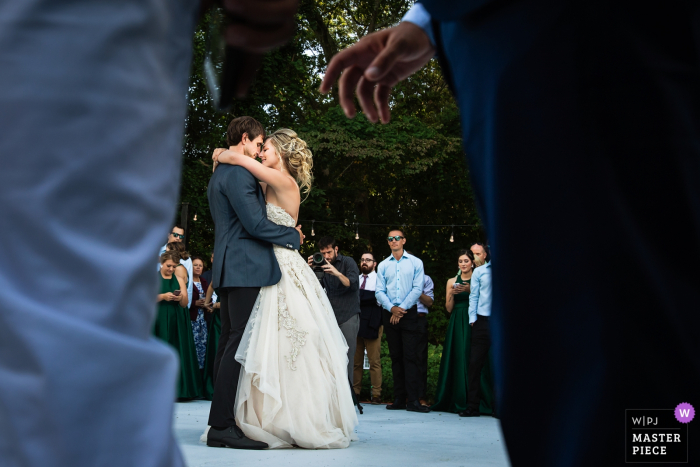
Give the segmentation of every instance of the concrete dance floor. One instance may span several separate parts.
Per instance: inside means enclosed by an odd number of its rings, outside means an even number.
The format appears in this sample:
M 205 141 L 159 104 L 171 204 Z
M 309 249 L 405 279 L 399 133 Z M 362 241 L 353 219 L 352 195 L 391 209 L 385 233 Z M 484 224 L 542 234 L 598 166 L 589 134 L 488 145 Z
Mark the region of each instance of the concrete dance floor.
M 360 425 L 356 428 L 360 440 L 352 443 L 348 449 L 328 450 L 308 450 L 298 449 L 250 451 L 216 448 L 210 448 L 199 442 L 199 438 L 206 426 L 210 401 L 193 401 L 184 403 L 177 403 L 175 409 L 175 434 L 189 467 L 232 466 L 287 466 L 310 467 L 325 466 L 340 467 L 443 466 L 468 467 L 489 466 L 508 467 L 509 463 L 498 420 L 491 417 L 461 418 L 454 414 L 439 412 L 421 414 L 403 411 L 387 411 L 384 406 L 364 405 L 364 414 L 359 416 Z

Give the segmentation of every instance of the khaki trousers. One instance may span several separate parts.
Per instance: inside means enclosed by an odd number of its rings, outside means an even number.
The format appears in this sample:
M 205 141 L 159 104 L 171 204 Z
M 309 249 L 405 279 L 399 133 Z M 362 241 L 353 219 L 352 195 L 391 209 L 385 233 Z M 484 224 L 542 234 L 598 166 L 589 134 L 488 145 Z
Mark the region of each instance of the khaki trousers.
M 354 360 L 354 369 L 353 386 L 355 393 L 359 395 L 362 387 L 363 365 L 365 348 L 367 349 L 367 353 L 370 366 L 370 376 L 372 388 L 372 397 L 381 397 L 382 372 L 380 356 L 381 346 L 381 339 L 383 331 L 383 326 L 379 326 L 378 337 L 375 339 L 366 339 L 358 336 Z

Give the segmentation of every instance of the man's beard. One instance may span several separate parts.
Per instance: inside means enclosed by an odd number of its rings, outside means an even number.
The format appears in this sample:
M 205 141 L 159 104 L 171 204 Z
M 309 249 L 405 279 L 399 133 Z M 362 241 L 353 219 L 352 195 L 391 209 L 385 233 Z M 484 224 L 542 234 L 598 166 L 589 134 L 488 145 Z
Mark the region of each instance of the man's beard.
M 363 265 L 360 266 L 361 272 L 364 274 L 368 274 L 372 272 L 372 268 L 369 266 L 363 264 Z

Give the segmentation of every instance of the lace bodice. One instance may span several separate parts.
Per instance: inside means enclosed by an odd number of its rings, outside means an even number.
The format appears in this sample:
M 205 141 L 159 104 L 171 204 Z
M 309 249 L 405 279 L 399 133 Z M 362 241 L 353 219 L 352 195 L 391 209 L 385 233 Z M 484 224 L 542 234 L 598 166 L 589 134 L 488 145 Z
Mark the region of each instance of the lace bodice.
M 295 220 L 284 209 L 279 206 L 267 203 L 267 215 L 268 219 L 278 225 L 281 225 L 289 227 L 295 227 Z

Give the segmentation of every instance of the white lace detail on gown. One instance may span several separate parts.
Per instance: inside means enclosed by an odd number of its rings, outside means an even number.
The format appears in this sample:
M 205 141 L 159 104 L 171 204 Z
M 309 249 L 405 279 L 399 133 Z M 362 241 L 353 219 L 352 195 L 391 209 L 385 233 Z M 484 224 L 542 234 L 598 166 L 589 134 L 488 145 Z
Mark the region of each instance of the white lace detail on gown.
M 338 326 L 329 301 L 312 270 L 297 251 L 274 245 L 274 251 L 282 273 L 282 278 L 278 284 L 262 288 L 254 306 L 235 358 L 242 364 L 236 399 L 236 422 L 248 437 L 265 442 L 272 448 L 288 448 L 294 445 L 306 448 L 344 448 L 357 438 L 354 429 L 358 422 L 347 374 L 347 344 Z M 294 227 L 295 220 L 281 207 L 267 204 L 267 218 L 279 225 Z
M 296 319 L 292 317 L 288 310 L 286 303 L 286 297 L 284 293 L 278 290 L 278 308 L 279 312 L 278 327 L 283 327 L 287 330 L 286 335 L 292 342 L 292 350 L 291 354 L 285 357 L 289 369 L 293 370 L 297 370 L 295 363 L 301 347 L 305 344 L 308 332 L 300 329 L 296 324 Z

